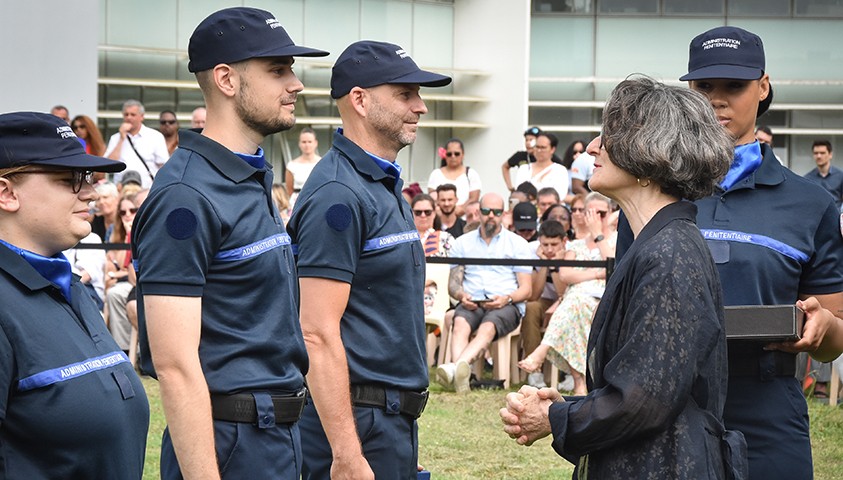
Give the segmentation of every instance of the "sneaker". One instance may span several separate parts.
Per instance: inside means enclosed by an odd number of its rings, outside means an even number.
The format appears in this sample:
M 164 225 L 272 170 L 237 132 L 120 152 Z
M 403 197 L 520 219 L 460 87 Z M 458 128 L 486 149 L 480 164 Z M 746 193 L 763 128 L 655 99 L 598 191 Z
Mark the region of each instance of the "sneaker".
M 560 382 L 557 389 L 561 392 L 561 391 L 565 391 L 570 392 L 574 390 L 574 383 L 572 375 L 566 375 L 564 381 Z
M 528 374 L 527 380 L 527 384 L 533 387 L 541 389 L 542 388 L 546 388 L 547 386 L 544 380 L 544 375 L 541 371 Z
M 456 393 L 468 393 L 470 390 L 470 366 L 465 360 L 461 360 L 456 363 L 455 370 L 453 378 Z
M 452 363 L 446 363 L 437 367 L 436 374 L 436 381 L 441 385 L 446 388 L 451 388 L 454 383 L 454 378 L 456 369 L 456 365 Z

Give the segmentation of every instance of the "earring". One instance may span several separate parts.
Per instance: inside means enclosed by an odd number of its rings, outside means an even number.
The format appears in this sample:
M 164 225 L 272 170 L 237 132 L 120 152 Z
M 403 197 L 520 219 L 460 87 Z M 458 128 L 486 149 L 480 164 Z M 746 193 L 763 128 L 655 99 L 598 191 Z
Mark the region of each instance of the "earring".
M 646 179 L 647 184 L 642 184 L 640 178 L 635 179 L 637 180 L 638 185 L 644 188 L 648 187 L 650 184 L 651 183 L 649 179 Z

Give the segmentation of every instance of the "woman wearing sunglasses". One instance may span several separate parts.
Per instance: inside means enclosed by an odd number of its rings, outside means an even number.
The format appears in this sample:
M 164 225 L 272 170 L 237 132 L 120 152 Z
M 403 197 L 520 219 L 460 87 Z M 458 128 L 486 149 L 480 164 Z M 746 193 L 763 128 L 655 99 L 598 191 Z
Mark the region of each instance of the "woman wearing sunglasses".
M 126 307 L 127 303 L 134 295 L 134 287 L 129 280 L 131 260 L 131 249 L 108 250 L 106 265 L 106 300 L 107 310 L 106 317 L 109 330 L 117 343 L 123 351 L 128 353 L 130 349 L 132 326 L 129 320 Z M 118 203 L 118 220 L 113 228 L 109 242 L 131 244 L 131 231 L 134 218 L 138 210 L 135 200 L 136 192 L 122 195 Z
M 3 307 L 0 311 L 0 460 L 3 478 L 94 478 L 141 479 L 150 409 L 143 387 L 127 358 L 108 333 L 98 308 L 61 252 L 73 246 L 90 233 L 88 204 L 98 197 L 90 181 L 90 171 L 116 172 L 125 169 L 124 163 L 87 155 L 68 124 L 53 115 L 29 112 L 0 114 L 0 289 Z
M 435 198 L 436 189 L 439 185 L 449 183 L 457 186 L 457 199 L 456 216 L 463 216 L 465 203 L 479 200 L 482 185 L 479 173 L 464 164 L 464 146 L 461 140 L 453 138 L 446 142 L 445 147 L 439 150 L 445 164 L 440 168 L 433 170 L 429 176 L 427 188 L 429 193 Z
M 430 257 L 447 257 L 454 239 L 452 235 L 446 231 L 440 229 L 439 221 L 434 208 L 434 199 L 429 195 L 421 193 L 412 198 L 411 205 L 413 213 L 414 222 L 419 234 L 424 250 L 425 256 Z

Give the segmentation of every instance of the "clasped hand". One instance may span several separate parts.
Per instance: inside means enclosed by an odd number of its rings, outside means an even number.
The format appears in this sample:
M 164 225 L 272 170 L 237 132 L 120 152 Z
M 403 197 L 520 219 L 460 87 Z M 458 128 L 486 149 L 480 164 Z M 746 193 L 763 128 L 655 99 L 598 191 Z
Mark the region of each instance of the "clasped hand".
M 506 406 L 499 411 L 504 427 L 504 431 L 519 444 L 529 446 L 538 440 L 547 436 L 552 432 L 548 414 L 550 405 L 557 401 L 564 401 L 559 393 L 555 389 L 547 388 L 539 389 L 525 385 L 517 392 L 506 394 Z

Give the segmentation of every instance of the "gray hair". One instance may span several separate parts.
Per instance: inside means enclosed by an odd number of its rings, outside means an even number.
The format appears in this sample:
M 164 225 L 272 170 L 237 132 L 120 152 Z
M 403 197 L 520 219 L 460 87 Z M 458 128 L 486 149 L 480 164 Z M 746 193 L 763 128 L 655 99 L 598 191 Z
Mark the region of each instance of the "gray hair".
M 710 195 L 714 187 L 727 172 L 733 158 L 734 142 L 717 120 L 708 100 L 702 95 L 688 88 L 665 85 L 645 76 L 637 76 L 623 81 L 614 88 L 603 111 L 602 146 L 606 148 L 612 163 L 637 178 L 645 178 L 657 184 L 665 194 L 690 200 L 694 200 Z
M 584 201 L 584 205 L 588 205 L 591 201 L 602 201 L 606 203 L 611 207 L 613 207 L 614 203 L 610 198 L 596 191 L 592 191 L 587 194 Z
M 143 114 L 145 113 L 145 109 L 142 103 L 137 100 L 132 99 L 128 99 L 130 100 L 125 101 L 122 106 L 122 111 L 125 112 L 127 108 L 135 106 L 139 108 L 139 113 Z
M 101 196 L 108 196 L 117 197 L 119 193 L 117 188 L 115 184 L 110 182 L 105 182 L 107 183 L 102 183 L 95 186 L 96 192 Z

